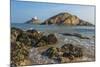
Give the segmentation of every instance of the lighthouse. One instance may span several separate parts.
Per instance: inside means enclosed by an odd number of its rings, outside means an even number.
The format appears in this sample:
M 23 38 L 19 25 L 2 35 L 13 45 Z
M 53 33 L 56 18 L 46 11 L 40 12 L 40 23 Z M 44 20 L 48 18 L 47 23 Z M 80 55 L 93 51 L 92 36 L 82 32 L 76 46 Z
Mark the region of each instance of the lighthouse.
M 37 16 L 34 16 L 34 17 L 26 22 L 27 23 L 32 23 L 36 24 L 40 22 L 40 21 Z
M 37 16 L 35 16 L 31 19 L 34 21 L 34 20 L 38 20 Z

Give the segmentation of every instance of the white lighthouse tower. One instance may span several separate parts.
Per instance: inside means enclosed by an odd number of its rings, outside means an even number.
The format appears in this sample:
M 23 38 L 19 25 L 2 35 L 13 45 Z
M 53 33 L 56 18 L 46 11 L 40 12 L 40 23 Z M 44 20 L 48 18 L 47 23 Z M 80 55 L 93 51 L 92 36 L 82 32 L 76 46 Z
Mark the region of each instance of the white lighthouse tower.
M 38 19 L 37 16 L 34 16 L 34 19 L 37 20 Z

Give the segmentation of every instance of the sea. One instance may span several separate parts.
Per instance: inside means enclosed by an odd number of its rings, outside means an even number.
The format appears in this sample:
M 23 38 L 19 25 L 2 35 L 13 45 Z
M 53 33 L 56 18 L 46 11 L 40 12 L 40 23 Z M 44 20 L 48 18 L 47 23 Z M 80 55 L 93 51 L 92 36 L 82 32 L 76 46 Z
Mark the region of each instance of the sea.
M 11 27 L 16 27 L 22 29 L 22 30 L 35 29 L 42 32 L 55 33 L 77 33 L 88 36 L 95 36 L 95 26 L 73 26 L 59 25 L 44 25 L 32 24 L 18 23 L 11 23 Z

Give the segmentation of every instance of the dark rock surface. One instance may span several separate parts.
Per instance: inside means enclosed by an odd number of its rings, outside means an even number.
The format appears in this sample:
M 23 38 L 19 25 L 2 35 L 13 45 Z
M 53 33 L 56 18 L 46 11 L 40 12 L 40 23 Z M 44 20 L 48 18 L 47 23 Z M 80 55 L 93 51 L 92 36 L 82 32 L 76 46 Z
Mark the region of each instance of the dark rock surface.
M 41 47 L 49 45 L 54 44 L 57 42 L 57 39 L 55 35 L 53 34 L 49 34 L 48 36 L 44 36 L 41 32 L 38 32 L 38 31 L 34 29 L 32 30 L 22 31 L 21 29 L 17 28 L 11 28 L 11 64 L 14 65 L 18 66 L 22 65 L 20 66 L 27 65 L 31 65 L 32 64 L 31 61 L 32 63 L 31 58 L 30 60 L 28 56 L 29 54 L 29 50 L 33 48 L 34 47 Z
M 72 61 L 76 59 L 77 58 L 83 57 L 83 52 L 81 47 L 74 46 L 73 44 L 66 44 L 61 47 L 62 48 L 52 47 L 48 48 L 47 50 L 42 53 L 42 55 L 49 56 L 47 57 L 55 60 L 56 60 L 56 61 L 61 63 L 61 61 L 62 63 L 64 59 L 68 59 L 70 61 Z M 69 61 L 67 61 L 67 62 L 68 62 Z
M 63 35 L 69 36 L 73 36 L 77 37 L 81 39 L 91 39 L 88 37 L 80 35 L 82 34 L 74 33 L 60 33 Z

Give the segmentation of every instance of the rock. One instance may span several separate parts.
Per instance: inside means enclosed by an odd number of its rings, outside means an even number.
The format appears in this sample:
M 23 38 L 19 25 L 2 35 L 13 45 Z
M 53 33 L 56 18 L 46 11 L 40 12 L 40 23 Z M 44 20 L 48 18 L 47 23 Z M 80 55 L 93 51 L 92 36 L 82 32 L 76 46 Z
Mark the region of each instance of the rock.
M 41 40 L 37 40 L 39 41 L 33 46 L 37 47 L 40 47 L 48 45 L 47 44 L 47 36 L 43 36 L 39 39 Z
M 34 17 L 31 19 L 25 22 L 25 23 L 30 24 L 40 24 L 41 21 L 35 16 L 36 17 Z
M 73 60 L 74 58 L 74 56 L 70 53 L 72 52 L 64 52 L 63 57 L 70 58 L 68 59 Z
M 81 34 L 75 33 L 60 33 L 67 36 L 73 36 L 77 37 L 81 39 L 91 39 L 88 37 L 82 36 Z
M 83 39 L 91 39 L 88 37 L 82 36 L 81 34 L 75 33 L 72 35 L 80 38 Z
M 17 66 L 25 65 L 29 65 L 27 63 L 25 64 L 21 64 L 24 63 L 24 62 L 27 57 L 27 60 L 31 62 L 31 61 L 28 56 L 29 55 L 29 51 L 31 47 L 27 45 L 26 45 L 23 43 L 17 41 L 16 43 L 11 43 L 11 62 L 12 66 L 13 64 Z M 30 64 L 31 66 L 31 63 Z
M 34 47 L 39 47 L 46 46 L 47 45 L 46 41 L 42 40 L 41 40 L 35 44 Z
M 82 25 L 87 26 L 94 26 L 94 25 L 88 22 L 81 19 L 80 18 L 80 23 L 77 25 L 84 26 Z
M 73 25 L 86 26 L 92 26 L 94 25 L 90 23 L 86 21 L 85 21 L 74 15 L 72 15 L 66 12 L 67 13 L 60 13 L 56 15 L 49 18 L 42 23 L 43 24 L 49 24 L 47 25 L 51 24 L 55 24 L 62 25 L 60 24 L 67 25 Z
M 11 35 L 13 35 L 11 39 L 12 40 L 11 43 L 11 64 L 12 66 L 16 65 L 14 66 L 32 65 L 32 63 L 30 62 L 32 62 L 30 58 L 29 60 L 29 55 L 28 57 L 30 49 L 34 47 L 39 47 L 46 46 L 50 44 L 55 44 L 57 41 L 57 39 L 55 35 L 54 34 L 50 34 L 46 36 L 34 29 L 25 31 L 23 31 L 18 28 L 12 28 L 11 33 Z M 59 49 L 53 47 L 51 48 L 46 51 L 46 56 L 47 54 L 49 58 L 54 58 L 52 57 L 56 56 L 57 49 L 58 51 Z
M 44 35 L 42 33 L 37 31 L 38 30 L 33 29 L 32 30 L 28 30 L 26 31 L 29 37 L 31 38 L 38 39 L 38 40 Z
M 76 47 L 72 50 L 75 51 L 73 53 L 74 57 L 82 57 L 83 56 L 83 52 L 81 47 Z
M 53 34 L 49 34 L 48 37 L 48 44 L 56 44 L 58 40 L 57 41 L 57 37 Z
M 63 55 L 63 57 L 66 57 L 70 59 L 71 60 L 75 59 L 73 58 L 78 58 L 83 56 L 82 48 L 80 47 L 75 46 L 71 44 L 65 44 L 65 45 L 61 47 L 63 52 L 64 52 Z
M 28 35 L 24 33 L 22 33 L 18 35 L 16 41 L 25 42 L 27 42 L 27 39 L 29 39 Z
M 58 40 L 57 39 L 55 35 L 54 34 L 50 34 L 47 36 L 42 36 L 35 45 L 35 47 L 39 47 L 48 45 L 55 44 L 56 44 Z
M 33 47 L 33 45 L 32 46 L 31 40 L 28 35 L 25 31 L 22 31 L 21 29 L 18 28 L 11 28 L 11 36 L 14 36 L 16 39 L 15 40 L 13 38 L 11 38 L 12 41 L 11 41 L 11 66 L 29 65 L 28 64 L 31 65 L 31 61 L 28 56 L 29 55 L 29 51 Z M 27 58 L 27 63 L 25 63 Z M 28 63 L 30 61 L 30 63 Z M 25 61 L 25 62 L 24 61 Z
M 55 47 L 52 47 L 48 48 L 44 53 L 43 51 L 43 55 L 48 56 L 50 58 L 54 58 L 52 57 L 56 56 L 57 50 Z
M 12 27 L 11 30 L 11 42 L 17 41 L 16 40 L 18 35 L 22 33 L 23 31 L 22 30 L 18 28 Z
M 63 52 L 66 51 L 73 51 L 71 50 L 75 47 L 71 44 L 64 44 L 61 48 L 61 49 Z

